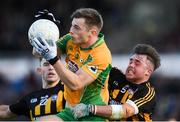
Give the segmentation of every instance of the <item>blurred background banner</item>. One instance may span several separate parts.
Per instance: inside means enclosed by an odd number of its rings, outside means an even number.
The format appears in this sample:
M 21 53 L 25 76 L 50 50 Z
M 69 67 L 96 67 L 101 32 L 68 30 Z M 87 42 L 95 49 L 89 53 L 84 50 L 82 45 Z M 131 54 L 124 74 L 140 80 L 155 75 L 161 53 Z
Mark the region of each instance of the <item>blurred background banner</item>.
M 97 9 L 102 14 L 104 21 L 104 26 L 101 32 L 105 34 L 105 40 L 113 55 L 113 65 L 123 70 L 124 72 L 127 65 L 130 52 L 135 45 L 139 43 L 144 43 L 152 45 L 160 52 L 162 60 L 162 66 L 154 74 L 151 80 L 157 88 L 158 100 L 156 111 L 154 118 L 156 120 L 168 120 L 173 119 L 180 120 L 180 108 L 178 104 L 180 101 L 180 22 L 180 0 L 2 0 L 0 6 L 0 74 L 0 93 L 4 93 L 0 97 L 0 104 L 10 104 L 16 101 L 17 99 L 30 92 L 41 88 L 41 81 L 40 76 L 36 75 L 35 68 L 39 65 L 38 60 L 34 59 L 31 53 L 32 48 L 28 41 L 27 33 L 29 28 L 33 21 L 33 18 L 36 12 L 43 9 L 47 9 L 51 12 L 54 13 L 55 17 L 61 21 L 59 28 L 61 35 L 68 34 L 71 23 L 70 16 L 75 9 L 83 7 L 89 7 Z

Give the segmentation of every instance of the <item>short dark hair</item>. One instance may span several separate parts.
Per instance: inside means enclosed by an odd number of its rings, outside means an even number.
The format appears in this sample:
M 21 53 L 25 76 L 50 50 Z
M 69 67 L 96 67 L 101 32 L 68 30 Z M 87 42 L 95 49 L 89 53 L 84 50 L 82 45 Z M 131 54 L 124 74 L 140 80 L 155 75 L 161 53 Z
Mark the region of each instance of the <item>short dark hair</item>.
M 150 45 L 146 44 L 138 44 L 134 47 L 133 52 L 133 54 L 143 54 L 147 55 L 148 60 L 150 60 L 154 66 L 154 70 L 155 70 L 160 67 L 161 63 L 160 65 L 160 57 L 158 53 L 155 48 Z
M 74 18 L 83 18 L 85 19 L 85 23 L 91 28 L 91 27 L 96 26 L 99 30 L 100 31 L 102 29 L 103 25 L 103 20 L 101 15 L 97 10 L 90 8 L 81 8 L 79 9 L 78 9 L 74 12 L 73 13 L 71 16 L 72 20 Z

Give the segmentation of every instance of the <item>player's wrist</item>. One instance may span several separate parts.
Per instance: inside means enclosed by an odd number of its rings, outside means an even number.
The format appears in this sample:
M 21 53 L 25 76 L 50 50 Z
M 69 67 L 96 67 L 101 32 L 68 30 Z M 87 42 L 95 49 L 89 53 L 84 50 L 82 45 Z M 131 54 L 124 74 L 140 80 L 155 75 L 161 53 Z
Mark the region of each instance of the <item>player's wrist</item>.
M 96 115 L 96 109 L 97 111 L 96 106 L 97 105 L 90 105 L 92 104 L 88 105 L 89 114 L 92 115 Z
M 53 65 L 59 60 L 58 56 L 54 56 L 56 57 L 49 59 L 51 60 L 48 60 L 51 65 Z
M 122 118 L 123 118 L 124 114 L 124 111 L 122 105 L 110 105 L 112 109 L 112 111 L 110 119 L 114 120 L 118 120 Z

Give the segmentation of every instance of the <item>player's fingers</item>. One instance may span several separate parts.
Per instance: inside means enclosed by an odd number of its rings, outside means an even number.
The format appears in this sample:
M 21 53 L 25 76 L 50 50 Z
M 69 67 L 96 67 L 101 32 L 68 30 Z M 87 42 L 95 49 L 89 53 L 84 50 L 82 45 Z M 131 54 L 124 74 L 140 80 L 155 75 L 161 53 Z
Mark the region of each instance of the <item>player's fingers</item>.
M 33 39 L 34 44 L 36 44 L 39 48 L 43 48 L 44 44 L 45 45 L 41 38 L 39 37 Z
M 42 48 L 38 45 L 36 41 L 32 41 L 32 44 L 36 51 L 39 53 L 42 51 Z M 34 40 L 34 39 L 33 38 L 33 40 Z
M 56 47 L 56 42 L 52 40 L 51 39 L 52 43 L 52 46 L 55 47 Z
M 42 37 L 39 37 L 44 46 L 46 46 L 47 49 L 49 46 L 49 45 L 46 40 Z

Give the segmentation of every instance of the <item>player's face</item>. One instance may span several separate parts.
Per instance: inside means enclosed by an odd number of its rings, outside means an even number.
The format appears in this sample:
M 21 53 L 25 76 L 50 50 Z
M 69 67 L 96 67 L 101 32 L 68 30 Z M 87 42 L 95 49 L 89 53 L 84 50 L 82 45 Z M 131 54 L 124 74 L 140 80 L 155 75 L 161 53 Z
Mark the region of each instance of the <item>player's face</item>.
M 49 62 L 44 59 L 42 59 L 41 64 L 41 71 L 42 77 L 45 81 L 50 83 L 51 82 L 55 82 L 60 80 L 60 79 L 54 68 Z
M 85 19 L 83 18 L 75 18 L 72 20 L 72 24 L 70 29 L 70 33 L 72 36 L 72 40 L 73 38 L 74 43 L 78 44 L 82 44 L 87 43 L 88 40 L 90 35 L 90 31 L 87 29 L 87 25 L 85 23 Z
M 148 60 L 146 55 L 144 55 L 134 54 L 130 59 L 128 67 L 127 67 L 125 75 L 126 75 L 126 79 L 130 81 L 138 83 L 139 81 L 139 83 L 143 81 L 148 74 L 149 76 L 148 72 L 149 74 L 149 64 L 148 66 L 147 60 Z

